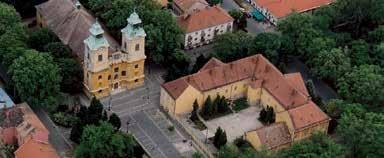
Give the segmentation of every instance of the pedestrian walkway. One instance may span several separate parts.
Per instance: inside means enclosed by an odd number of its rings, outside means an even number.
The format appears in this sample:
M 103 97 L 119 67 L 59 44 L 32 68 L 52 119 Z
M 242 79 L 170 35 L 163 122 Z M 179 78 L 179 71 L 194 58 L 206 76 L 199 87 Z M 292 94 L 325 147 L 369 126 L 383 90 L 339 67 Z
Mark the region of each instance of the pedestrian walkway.
M 145 111 L 141 111 L 136 113 L 131 116 L 130 117 L 132 124 L 133 125 L 128 127 L 129 130 L 147 150 L 148 153 L 149 151 L 150 156 L 154 158 L 177 158 L 181 157 L 180 153 L 178 151 L 173 145 L 172 143 L 148 116 Z

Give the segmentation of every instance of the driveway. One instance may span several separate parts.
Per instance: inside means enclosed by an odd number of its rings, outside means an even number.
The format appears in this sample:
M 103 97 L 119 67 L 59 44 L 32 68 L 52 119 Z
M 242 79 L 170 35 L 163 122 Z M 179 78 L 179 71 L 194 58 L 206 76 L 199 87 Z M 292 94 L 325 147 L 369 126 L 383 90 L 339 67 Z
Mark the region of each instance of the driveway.
M 310 79 L 313 81 L 315 88 L 316 93 L 322 98 L 324 102 L 328 102 L 330 99 L 334 99 L 339 98 L 338 94 L 330 87 L 325 83 L 321 80 L 320 80 L 315 77 L 311 75 L 310 71 L 305 64 L 300 61 L 296 58 L 294 60 L 287 64 L 287 73 L 300 72 L 304 80 L 306 81 Z

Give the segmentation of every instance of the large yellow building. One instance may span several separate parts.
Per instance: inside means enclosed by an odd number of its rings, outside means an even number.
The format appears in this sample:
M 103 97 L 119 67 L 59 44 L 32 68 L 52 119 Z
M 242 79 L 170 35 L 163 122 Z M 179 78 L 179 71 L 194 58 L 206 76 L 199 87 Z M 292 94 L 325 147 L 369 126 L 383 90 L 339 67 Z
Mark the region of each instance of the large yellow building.
M 245 134 L 246 139 L 258 150 L 264 145 L 269 149 L 273 150 L 283 147 L 289 146 L 291 142 L 307 138 L 311 135 L 313 131 L 319 131 L 326 132 L 328 128 L 329 117 L 323 112 L 311 101 L 303 80 L 299 73 L 283 74 L 261 55 L 256 55 L 228 63 L 223 63 L 217 59 L 213 58 L 202 68 L 197 73 L 180 78 L 162 85 L 160 101 L 161 106 L 173 116 L 183 113 L 187 113 L 192 111 L 192 104 L 196 99 L 201 107 L 208 96 L 214 99 L 217 95 L 224 96 L 229 99 L 236 99 L 242 97 L 247 97 L 248 103 L 253 106 L 272 106 L 276 114 L 276 124 L 274 124 L 250 131 Z
M 122 34 L 122 45 L 121 50 L 110 53 L 109 44 L 103 35 L 104 31 L 97 21 L 89 30 L 91 34 L 88 38 L 84 40 L 85 47 L 84 68 L 84 85 L 87 91 L 97 97 L 103 97 L 109 95 L 110 92 L 114 90 L 130 89 L 144 85 L 144 64 L 146 57 L 144 51 L 145 37 L 146 35 L 144 29 L 140 27 L 141 20 L 135 11 L 127 20 L 128 25 L 123 29 L 121 30 Z
M 63 43 L 71 48 L 73 54 L 77 56 L 78 61 L 82 63 L 84 72 L 84 90 L 89 97 L 94 96 L 98 98 L 108 96 L 111 92 L 134 88 L 144 84 L 144 63 L 146 58 L 145 53 L 145 32 L 141 26 L 141 20 L 135 12 L 127 19 L 127 26 L 121 30 L 122 36 L 121 45 L 110 36 L 97 21 L 94 17 L 85 10 L 78 1 L 76 2 L 69 0 L 51 0 L 36 6 L 37 14 L 37 24 L 41 27 L 46 27 L 53 31 L 60 39 Z

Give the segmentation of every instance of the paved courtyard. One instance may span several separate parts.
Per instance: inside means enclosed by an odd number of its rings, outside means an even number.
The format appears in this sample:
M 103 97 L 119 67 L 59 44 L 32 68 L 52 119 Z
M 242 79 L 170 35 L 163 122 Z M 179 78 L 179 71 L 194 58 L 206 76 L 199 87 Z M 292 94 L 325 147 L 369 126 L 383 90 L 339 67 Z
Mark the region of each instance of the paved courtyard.
M 151 66 L 151 69 L 146 69 L 145 86 L 136 89 L 125 91 L 112 95 L 112 97 L 106 97 L 101 100 L 106 109 L 110 109 L 120 117 L 122 124 L 121 130 L 127 132 L 132 133 L 138 141 L 152 158 L 178 158 L 183 156 L 190 157 L 196 151 L 190 144 L 188 140 L 187 141 L 188 136 L 177 129 L 159 109 L 160 95 L 160 84 L 165 81 L 160 77 L 164 75 L 164 71 L 160 68 L 155 66 Z
M 220 127 L 226 131 L 228 142 L 231 142 L 237 138 L 243 136 L 245 132 L 249 131 L 254 130 L 263 126 L 261 122 L 258 119 L 260 110 L 261 109 L 255 106 L 252 106 L 248 108 L 243 110 L 238 113 L 232 114 L 214 119 L 212 120 L 206 121 L 205 124 L 208 128 L 208 137 L 213 137 L 215 133 L 217 128 Z M 206 135 L 206 130 L 201 132 L 204 133 L 202 134 Z

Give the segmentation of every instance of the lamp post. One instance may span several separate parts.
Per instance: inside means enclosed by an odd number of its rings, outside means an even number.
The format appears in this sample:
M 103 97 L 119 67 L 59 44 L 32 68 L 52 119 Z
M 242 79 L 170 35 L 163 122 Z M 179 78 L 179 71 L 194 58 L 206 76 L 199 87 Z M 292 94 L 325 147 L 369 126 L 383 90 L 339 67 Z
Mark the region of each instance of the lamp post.
M 126 123 L 127 127 L 126 128 L 128 134 L 128 130 L 130 123 L 130 119 L 129 117 Z

